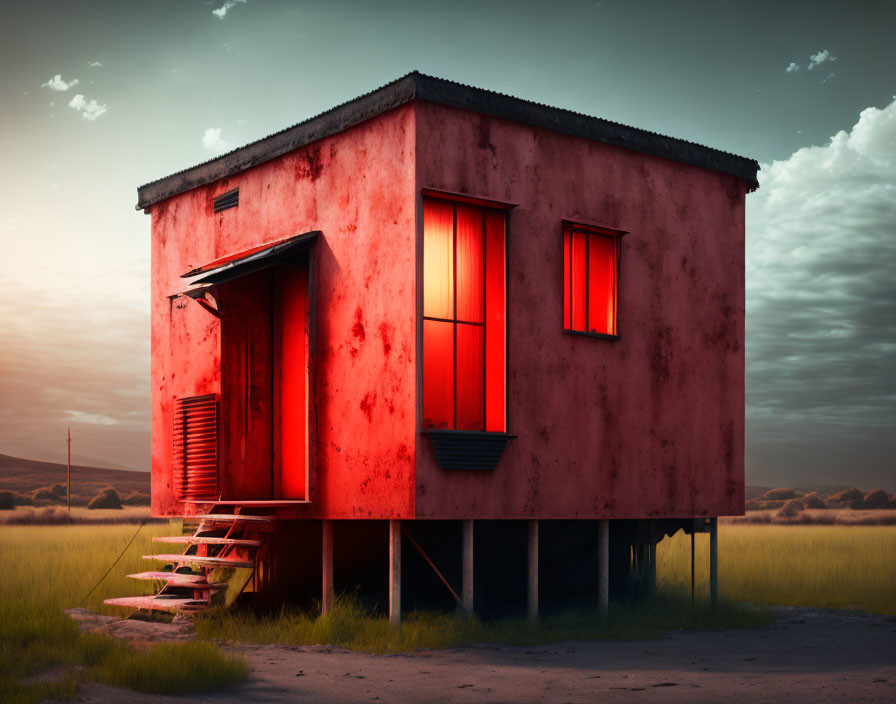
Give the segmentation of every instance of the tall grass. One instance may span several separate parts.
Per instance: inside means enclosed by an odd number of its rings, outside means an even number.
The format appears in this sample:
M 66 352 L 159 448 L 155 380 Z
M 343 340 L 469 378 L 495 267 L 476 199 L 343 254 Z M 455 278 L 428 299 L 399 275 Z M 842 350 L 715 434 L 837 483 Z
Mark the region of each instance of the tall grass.
M 726 525 L 719 526 L 719 588 L 721 597 L 734 602 L 751 602 L 766 605 L 796 605 L 824 608 L 860 609 L 874 613 L 896 615 L 896 526 L 816 526 Z M 667 591 L 690 594 L 690 538 L 682 533 L 659 543 L 657 565 L 659 585 Z M 698 594 L 705 594 L 708 583 L 709 546 L 708 535 L 698 535 L 696 539 L 696 581 Z
M 210 685 L 223 686 L 245 677 L 246 666 L 222 656 L 210 645 L 176 644 L 139 653 L 120 640 L 92 634 L 80 634 L 77 625 L 63 611 L 78 606 L 134 535 L 137 526 L 4 526 L 0 532 L 0 562 L 6 570 L 0 582 L 0 702 L 34 702 L 53 697 L 70 696 L 81 682 L 93 680 L 148 690 L 150 680 L 167 681 L 170 692 L 187 691 L 185 677 L 159 678 L 165 662 L 183 672 L 192 672 L 207 690 Z M 102 605 L 103 598 L 145 593 L 147 586 L 126 578 L 126 574 L 146 568 L 141 556 L 152 551 L 151 536 L 169 534 L 171 528 L 164 524 L 145 525 L 120 562 L 83 605 L 89 609 L 111 611 Z M 50 682 L 28 682 L 24 680 L 54 668 L 66 668 L 79 667 Z
M 660 595 L 641 604 L 613 604 L 608 622 L 600 623 L 596 611 L 572 611 L 549 617 L 534 626 L 524 618 L 511 618 L 487 622 L 457 614 L 415 612 L 405 615 L 400 630 L 394 629 L 386 618 L 368 613 L 354 598 L 338 598 L 332 612 L 326 616 L 286 608 L 264 617 L 245 610 L 235 610 L 204 615 L 196 620 L 195 627 L 201 637 L 245 641 L 261 644 L 284 644 L 297 645 L 328 644 L 366 652 L 381 653 L 401 652 L 424 648 L 428 649 L 451 648 L 480 643 L 499 643 L 511 645 L 532 645 L 580 639 L 628 640 L 656 638 L 671 630 L 762 626 L 775 620 L 763 611 L 727 603 L 714 607 L 702 600 L 695 604 L 680 596 Z

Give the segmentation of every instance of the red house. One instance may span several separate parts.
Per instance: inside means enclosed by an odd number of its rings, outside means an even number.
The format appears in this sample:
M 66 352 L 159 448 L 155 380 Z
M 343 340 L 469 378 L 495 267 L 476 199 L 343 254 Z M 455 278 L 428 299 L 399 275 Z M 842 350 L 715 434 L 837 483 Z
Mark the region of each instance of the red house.
M 233 152 L 138 188 L 138 207 L 152 217 L 152 509 L 155 516 L 205 516 L 196 535 L 171 538 L 189 547 L 183 558 L 161 556 L 184 576 L 165 579 L 164 593 L 181 607 L 197 606 L 216 590 L 207 569 L 232 560 L 254 566 L 256 587 L 311 583 L 326 605 L 342 574 L 368 567 L 374 583 L 389 581 L 390 613 L 400 614 L 402 531 L 406 563 L 425 552 L 450 586 L 458 576 L 465 607 L 490 589 L 480 544 L 519 562 L 519 589 L 528 590 L 530 609 L 537 609 L 539 524 L 543 583 L 555 546 L 592 545 L 597 557 L 586 571 L 603 606 L 613 574 L 651 574 L 656 542 L 673 531 L 713 529 L 715 516 L 742 513 L 744 502 L 744 194 L 757 187 L 757 162 L 692 143 L 413 72 L 368 94 Z

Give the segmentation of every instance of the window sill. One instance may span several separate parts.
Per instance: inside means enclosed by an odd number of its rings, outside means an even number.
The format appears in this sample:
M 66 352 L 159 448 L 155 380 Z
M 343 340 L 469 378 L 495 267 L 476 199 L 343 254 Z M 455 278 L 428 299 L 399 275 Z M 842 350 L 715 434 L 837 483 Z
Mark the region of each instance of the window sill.
M 447 470 L 460 470 L 493 471 L 497 466 L 508 442 L 516 436 L 501 432 L 470 431 L 439 429 L 424 429 L 421 433 L 430 437 L 437 462 L 440 468 Z
M 568 335 L 579 336 L 610 340 L 617 340 L 621 337 L 617 334 L 610 334 L 563 329 L 562 332 Z

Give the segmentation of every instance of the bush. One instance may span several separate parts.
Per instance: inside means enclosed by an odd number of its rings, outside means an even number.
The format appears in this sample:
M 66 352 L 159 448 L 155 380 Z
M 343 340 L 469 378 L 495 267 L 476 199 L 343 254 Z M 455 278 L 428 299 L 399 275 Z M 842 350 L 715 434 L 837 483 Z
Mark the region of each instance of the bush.
M 9 491 L 0 491 L 0 510 L 13 510 L 15 507 L 14 496 L 13 492 Z
M 18 492 L 13 492 L 14 502 L 16 506 L 33 506 L 33 500 L 29 495 Z
M 882 508 L 887 509 L 896 509 L 896 497 L 889 499 L 884 505 Z
M 802 501 L 796 498 L 792 498 L 785 503 L 778 511 L 776 516 L 784 518 L 792 518 L 797 516 L 804 508 Z
M 818 492 L 809 492 L 801 497 L 804 508 L 809 509 L 825 509 L 825 504 Z
M 765 493 L 762 498 L 769 500 L 787 500 L 796 498 L 796 493 L 793 489 L 787 488 L 774 488 Z
M 882 508 L 890 499 L 889 493 L 882 489 L 874 489 L 865 494 L 864 499 L 865 506 L 870 509 Z
M 111 487 L 107 487 L 99 492 L 88 504 L 88 509 L 121 509 L 122 505 L 118 494 L 115 489 Z
M 43 487 L 35 489 L 31 492 L 31 498 L 34 503 L 42 502 L 44 505 L 50 503 L 57 504 L 63 501 L 65 496 L 64 489 L 61 497 L 55 490 L 55 486 L 53 487 Z
M 846 506 L 855 501 L 863 500 L 864 494 L 856 488 L 850 488 L 829 496 L 825 501 L 826 505 L 838 507 Z
M 151 502 L 150 494 L 137 491 L 130 491 L 129 493 L 121 497 L 121 500 L 124 505 L 135 506 L 149 506 Z
M 759 501 L 753 500 L 749 500 L 745 502 L 745 510 L 750 511 L 761 510 L 763 507 Z

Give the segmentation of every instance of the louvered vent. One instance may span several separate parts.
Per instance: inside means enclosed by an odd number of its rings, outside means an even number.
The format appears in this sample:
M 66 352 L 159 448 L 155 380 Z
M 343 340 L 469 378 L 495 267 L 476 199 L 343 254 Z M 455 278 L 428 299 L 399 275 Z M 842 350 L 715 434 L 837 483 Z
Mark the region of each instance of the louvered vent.
M 175 495 L 178 500 L 215 498 L 217 494 L 217 397 L 213 394 L 178 399 L 176 403 L 173 437 L 174 473 Z
M 230 208 L 238 206 L 239 202 L 239 188 L 235 188 L 214 198 L 214 212 L 217 213 Z

